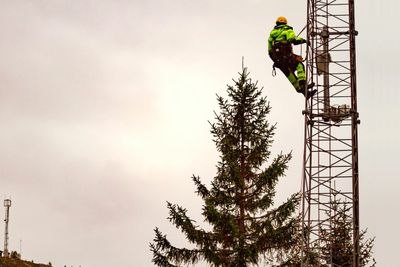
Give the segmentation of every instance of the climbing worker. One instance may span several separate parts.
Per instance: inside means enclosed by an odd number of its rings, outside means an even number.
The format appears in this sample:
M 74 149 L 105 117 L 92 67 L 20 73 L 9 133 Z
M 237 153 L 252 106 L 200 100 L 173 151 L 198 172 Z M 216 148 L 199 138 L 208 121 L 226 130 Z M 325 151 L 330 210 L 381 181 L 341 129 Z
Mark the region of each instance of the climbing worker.
M 306 43 L 305 39 L 296 36 L 291 26 L 287 25 L 287 19 L 281 16 L 277 18 L 276 25 L 270 34 L 268 41 L 268 51 L 270 58 L 275 62 L 273 66 L 279 68 L 284 74 L 294 87 L 298 93 L 302 93 L 306 97 L 306 88 L 310 89 L 314 86 L 314 82 L 306 86 L 306 79 L 305 70 L 302 57 L 293 53 L 292 44 L 296 45 Z M 313 96 L 317 90 L 309 90 L 307 94 L 308 98 Z

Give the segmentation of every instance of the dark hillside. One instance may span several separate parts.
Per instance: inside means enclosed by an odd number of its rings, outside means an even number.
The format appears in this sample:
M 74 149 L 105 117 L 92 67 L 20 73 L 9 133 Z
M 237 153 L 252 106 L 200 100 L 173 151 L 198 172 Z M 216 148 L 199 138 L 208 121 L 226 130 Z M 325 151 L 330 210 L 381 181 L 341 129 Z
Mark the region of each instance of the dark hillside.
M 7 258 L 1 257 L 0 260 L 0 267 L 48 267 L 52 265 L 41 264 L 37 263 L 33 263 L 31 262 L 13 258 Z

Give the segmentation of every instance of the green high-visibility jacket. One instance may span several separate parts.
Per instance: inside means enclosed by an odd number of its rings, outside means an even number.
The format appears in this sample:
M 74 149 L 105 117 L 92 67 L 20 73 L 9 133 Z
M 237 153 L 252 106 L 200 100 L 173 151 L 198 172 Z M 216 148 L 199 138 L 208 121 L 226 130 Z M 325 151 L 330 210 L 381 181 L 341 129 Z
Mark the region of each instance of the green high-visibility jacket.
M 291 26 L 284 24 L 280 25 L 276 25 L 272 31 L 271 32 L 268 41 L 268 52 L 271 54 L 274 43 L 281 42 L 287 42 L 295 44 L 299 44 L 305 42 L 305 39 L 296 36 Z

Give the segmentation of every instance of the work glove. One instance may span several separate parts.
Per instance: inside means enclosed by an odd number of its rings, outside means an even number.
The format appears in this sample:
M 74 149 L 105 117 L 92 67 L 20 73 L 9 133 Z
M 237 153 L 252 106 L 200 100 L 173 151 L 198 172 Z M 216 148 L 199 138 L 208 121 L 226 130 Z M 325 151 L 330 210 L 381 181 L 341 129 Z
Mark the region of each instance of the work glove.
M 296 45 L 306 43 L 308 42 L 304 39 L 299 39 L 301 40 L 297 40 L 293 41 L 293 44 Z

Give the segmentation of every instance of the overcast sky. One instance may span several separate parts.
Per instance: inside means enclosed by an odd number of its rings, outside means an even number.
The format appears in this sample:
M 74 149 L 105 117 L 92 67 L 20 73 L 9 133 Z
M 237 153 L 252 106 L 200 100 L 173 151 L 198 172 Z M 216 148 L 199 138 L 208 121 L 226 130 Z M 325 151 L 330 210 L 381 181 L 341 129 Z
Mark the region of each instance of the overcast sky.
M 215 94 L 225 95 L 226 87 L 241 69 L 242 55 L 254 81 L 258 80 L 272 104 L 271 122 L 278 122 L 273 153 L 294 151 L 287 177 L 279 184 L 278 203 L 300 188 L 303 142 L 303 99 L 280 73 L 274 79 L 271 75 L 271 62 L 267 56 L 267 38 L 277 16 L 285 15 L 297 33 L 305 26 L 307 1 L 285 1 L 249 0 L 243 1 L 133 0 L 103 1 L 87 0 L 73 1 L 15 0 L 0 2 L 0 195 L 12 198 L 10 225 L 10 249 L 22 252 L 22 258 L 39 262 L 52 262 L 54 266 L 110 267 L 115 266 L 152 267 L 148 244 L 153 240 L 153 228 L 157 226 L 179 245 L 184 237 L 168 223 L 165 201 L 182 204 L 193 218 L 201 222 L 201 202 L 195 194 L 190 175 L 200 175 L 205 183 L 209 183 L 214 175 L 218 157 L 210 134 L 208 121 L 213 121 L 213 111 L 217 109 Z M 393 30 L 399 25 L 398 12 L 400 5 L 397 0 L 379 1 L 365 0 L 356 2 L 357 53 L 359 110 L 361 122 L 359 129 L 360 187 L 361 228 L 368 227 L 370 236 L 376 236 L 375 255 L 379 266 L 394 266 L 398 261 L 399 217 L 399 127 L 398 52 L 399 34 Z

